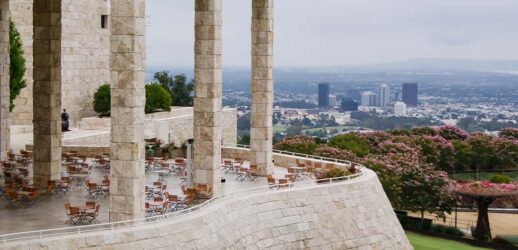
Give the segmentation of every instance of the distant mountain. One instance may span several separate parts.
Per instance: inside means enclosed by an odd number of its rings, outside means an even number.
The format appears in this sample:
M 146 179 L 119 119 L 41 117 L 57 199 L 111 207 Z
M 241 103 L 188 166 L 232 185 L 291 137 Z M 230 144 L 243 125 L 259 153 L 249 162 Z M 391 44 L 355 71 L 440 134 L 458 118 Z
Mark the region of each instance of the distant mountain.
M 396 62 L 362 66 L 358 66 L 358 68 L 383 69 L 386 70 L 447 70 L 470 71 L 486 71 L 509 72 L 518 72 L 518 60 L 485 60 L 463 59 L 428 59 L 424 58 L 422 59 L 414 59 Z

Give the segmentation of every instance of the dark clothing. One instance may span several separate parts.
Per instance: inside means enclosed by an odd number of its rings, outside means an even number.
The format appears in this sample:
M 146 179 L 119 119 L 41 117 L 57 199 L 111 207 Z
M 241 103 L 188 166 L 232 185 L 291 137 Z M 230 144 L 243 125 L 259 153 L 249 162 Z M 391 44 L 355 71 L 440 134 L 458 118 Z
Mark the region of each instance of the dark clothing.
M 62 128 L 62 132 L 69 131 L 69 117 L 68 113 L 64 112 L 61 114 Z

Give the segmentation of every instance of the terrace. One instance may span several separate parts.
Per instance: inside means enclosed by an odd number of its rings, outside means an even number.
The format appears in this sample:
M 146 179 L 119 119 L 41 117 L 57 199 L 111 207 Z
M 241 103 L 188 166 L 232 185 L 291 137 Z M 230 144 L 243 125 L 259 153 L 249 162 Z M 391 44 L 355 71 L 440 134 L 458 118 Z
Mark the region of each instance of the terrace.
M 33 143 L 32 152 L 10 153 L 9 99 L 8 42 L 7 32 L 9 0 L 0 0 L 0 70 L 0 135 L 0 159 L 5 170 L 3 205 L 7 208 L 0 211 L 1 233 L 15 233 L 1 235 L 2 249 L 28 248 L 35 249 L 74 249 L 96 247 L 106 247 L 138 249 L 171 248 L 205 248 L 209 246 L 219 248 L 273 247 L 290 248 L 353 248 L 357 247 L 406 249 L 410 246 L 375 173 L 353 163 L 274 151 L 272 146 L 273 72 L 273 0 L 252 0 L 251 145 L 249 149 L 237 147 L 222 147 L 221 44 L 221 0 L 195 0 L 195 91 L 193 113 L 193 151 L 187 150 L 187 159 L 169 162 L 159 159 L 145 160 L 144 69 L 145 47 L 145 0 L 111 0 L 109 26 L 111 44 L 109 66 L 111 93 L 110 142 L 109 154 L 89 156 L 63 150 L 61 121 L 62 79 L 64 65 L 62 28 L 69 24 L 62 13 L 74 10 L 65 8 L 62 0 L 35 0 L 33 6 Z M 328 179 L 324 176 L 328 166 L 356 172 L 349 176 Z M 183 200 L 180 206 L 171 207 L 163 202 Z M 164 193 L 177 195 L 173 199 Z M 96 222 L 100 224 L 79 226 Z

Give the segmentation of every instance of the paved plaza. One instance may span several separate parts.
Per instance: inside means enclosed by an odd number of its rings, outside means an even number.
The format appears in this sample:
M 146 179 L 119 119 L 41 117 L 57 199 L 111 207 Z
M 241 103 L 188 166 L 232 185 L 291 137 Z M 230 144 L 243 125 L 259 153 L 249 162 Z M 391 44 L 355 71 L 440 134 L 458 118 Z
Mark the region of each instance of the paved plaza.
M 72 181 L 71 186 L 70 193 L 64 195 L 58 194 L 51 196 L 49 200 L 41 199 L 25 207 L 17 207 L 10 205 L 7 199 L 0 199 L 0 234 L 4 234 L 20 232 L 76 226 L 65 223 L 67 220 L 66 211 L 64 207 L 65 203 L 70 202 L 72 206 L 77 205 L 85 204 L 86 201 L 93 201 L 101 205 L 98 220 L 101 223 L 109 223 L 109 197 L 99 197 L 94 199 L 88 198 L 88 193 L 85 186 L 77 187 L 72 187 L 76 184 Z M 222 194 L 249 188 L 264 186 L 268 185 L 265 177 L 258 177 L 253 181 L 246 180 L 242 181 L 236 180 L 236 175 L 228 174 L 222 174 L 226 181 L 222 184 L 221 191 Z M 172 175 L 164 177 L 167 184 L 167 193 L 182 196 L 181 185 L 181 180 L 179 176 Z M 100 183 L 105 175 L 109 175 L 108 171 L 96 168 L 93 168 L 89 180 L 92 182 Z M 287 172 L 286 168 L 279 167 L 275 167 L 273 176 L 277 178 L 283 178 Z M 146 184 L 151 184 L 158 179 L 158 174 L 151 172 L 145 175 Z M 67 176 L 66 170 L 62 168 L 62 175 Z M 0 178 L 0 186 L 3 186 L 4 178 Z M 249 162 L 245 162 L 243 167 L 249 167 Z M 32 177 L 32 168 L 29 171 L 29 177 Z

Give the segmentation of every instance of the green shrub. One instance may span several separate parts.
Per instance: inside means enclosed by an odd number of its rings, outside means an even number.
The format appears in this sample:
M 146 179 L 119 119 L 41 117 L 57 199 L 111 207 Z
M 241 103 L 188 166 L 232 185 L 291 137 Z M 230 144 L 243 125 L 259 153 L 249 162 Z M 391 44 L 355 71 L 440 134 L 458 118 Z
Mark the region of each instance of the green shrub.
M 339 148 L 344 150 L 348 150 L 354 153 L 357 157 L 362 157 L 366 156 L 369 152 L 369 144 L 362 138 L 356 134 L 352 133 L 347 134 L 339 135 L 332 137 L 328 144 L 333 147 Z
M 432 224 L 431 231 L 433 232 L 445 234 L 453 236 L 461 237 L 464 236 L 464 233 L 460 230 L 457 228 L 444 225 L 440 225 L 434 224 L 433 226 Z
M 333 168 L 327 172 L 326 173 L 326 178 L 334 178 L 347 176 L 350 174 L 347 171 L 341 168 L 333 167 L 335 168 Z
M 504 175 L 498 174 L 496 174 L 490 178 L 490 182 L 498 184 L 506 183 L 510 183 L 511 181 L 509 177 Z
M 98 113 L 100 115 L 107 115 L 110 113 L 111 107 L 111 94 L 110 85 L 108 84 L 102 84 L 97 90 L 94 95 L 94 100 L 93 105 L 94 111 Z
M 146 92 L 146 96 L 145 113 L 150 113 L 158 111 L 156 110 L 171 111 L 171 96 L 169 92 L 165 88 L 159 84 L 147 84 L 145 87 Z

